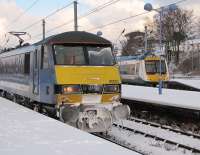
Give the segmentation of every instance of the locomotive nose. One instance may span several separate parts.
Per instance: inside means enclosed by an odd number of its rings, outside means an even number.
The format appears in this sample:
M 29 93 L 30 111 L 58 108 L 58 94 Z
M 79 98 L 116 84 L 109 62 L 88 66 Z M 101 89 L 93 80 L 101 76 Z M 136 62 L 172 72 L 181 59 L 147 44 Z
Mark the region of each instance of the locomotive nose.
M 63 121 L 63 122 L 71 125 L 85 131 L 90 132 L 105 132 L 109 130 L 111 128 L 113 121 L 111 112 L 107 109 L 105 108 L 101 108 L 93 106 L 84 107 L 78 106 L 69 106 L 64 105 L 66 106 L 61 107 L 60 116 L 61 121 Z
M 104 108 L 98 108 L 92 107 L 87 109 L 85 109 L 81 114 L 80 112 L 80 116 L 77 122 L 77 127 L 82 130 L 89 132 L 105 132 L 111 129 L 113 121 L 112 119 L 112 115 L 110 111 Z

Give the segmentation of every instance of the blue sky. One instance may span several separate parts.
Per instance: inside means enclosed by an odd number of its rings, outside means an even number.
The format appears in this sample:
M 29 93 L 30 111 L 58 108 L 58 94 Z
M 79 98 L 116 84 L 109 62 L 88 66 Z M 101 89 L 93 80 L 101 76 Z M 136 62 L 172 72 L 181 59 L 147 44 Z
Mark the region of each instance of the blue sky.
M 38 3 L 29 11 L 30 15 L 31 13 L 35 15 L 41 15 L 43 16 L 47 14 L 53 10 L 55 9 L 55 10 L 60 7 L 63 6 L 63 5 L 71 2 L 70 0 L 39 0 Z M 30 1 L 24 0 L 16 0 L 17 4 L 18 5 L 24 9 L 28 8 L 35 0 L 28 0 Z
M 51 12 L 53 11 L 51 10 L 55 10 L 73 1 L 74 0 L 39 0 L 35 6 L 29 11 L 29 14 L 39 16 L 44 16 Z M 152 3 L 152 5 L 164 5 L 175 2 L 177 0 L 144 0 L 145 3 Z M 27 8 L 36 0 L 16 0 L 17 5 L 25 10 Z M 78 7 L 79 14 L 80 14 L 87 11 L 89 8 L 90 10 L 89 6 L 84 3 L 84 0 L 78 0 L 79 3 Z M 101 0 L 106 2 L 110 0 L 108 0 Z M 129 1 L 133 1 L 135 0 L 131 0 Z
M 30 14 L 37 15 L 41 15 L 43 16 L 47 14 L 53 10 L 55 10 L 67 4 L 72 2 L 74 0 L 39 0 L 37 4 L 29 11 Z M 24 10 L 30 6 L 35 0 L 28 0 L 30 1 L 24 0 L 16 0 L 17 5 L 24 9 Z M 87 11 L 89 6 L 84 3 L 84 0 L 78 0 L 79 6 L 78 4 L 79 9 L 79 13 Z M 155 4 L 155 1 L 157 0 L 144 0 L 145 3 L 150 3 Z M 159 0 L 159 2 L 157 3 L 161 4 L 170 3 L 163 0 Z M 107 2 L 110 0 L 101 0 Z M 172 0 L 166 0 L 169 1 L 174 1 Z M 133 1 L 135 0 L 131 0 L 129 1 Z
M 44 16 L 59 8 L 72 2 L 74 0 L 39 0 L 35 6 L 29 11 L 29 14 L 41 16 Z M 16 0 L 17 5 L 24 9 L 24 10 L 28 8 L 35 0 Z M 83 12 L 87 10 L 87 6 L 83 3 L 80 0 L 78 7 L 79 5 L 79 13 Z M 70 6 L 71 8 L 74 6 Z

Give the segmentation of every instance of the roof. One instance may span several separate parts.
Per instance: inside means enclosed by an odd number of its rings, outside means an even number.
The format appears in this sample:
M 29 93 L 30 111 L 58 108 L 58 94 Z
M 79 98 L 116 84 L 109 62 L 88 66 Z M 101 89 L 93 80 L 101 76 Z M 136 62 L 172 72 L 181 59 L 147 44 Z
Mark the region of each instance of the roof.
M 144 38 L 145 33 L 143 32 L 137 31 L 133 31 L 135 32 L 131 32 L 124 35 L 127 37 L 132 37 L 143 36 Z
M 78 44 L 101 45 L 111 46 L 112 44 L 111 42 L 106 39 L 105 39 L 94 34 L 83 31 L 68 31 L 70 32 L 65 32 L 60 34 L 54 35 L 47 38 L 46 39 L 33 44 L 33 45 L 26 45 L 16 48 L 11 49 L 4 52 L 0 53 L 0 55 L 2 54 L 7 56 L 7 53 L 13 53 L 14 50 L 15 52 L 14 53 L 21 51 L 24 53 L 28 52 L 27 51 L 23 51 L 28 48 L 29 49 L 30 47 L 34 47 L 34 45 L 48 44 L 61 44 L 65 43 L 72 44 Z
M 49 37 L 44 40 L 37 43 L 35 44 L 39 44 L 44 43 L 42 44 L 53 43 L 51 44 L 56 43 L 69 43 L 73 44 L 73 43 L 90 44 L 102 44 L 111 45 L 111 42 L 105 39 L 94 34 L 83 31 L 69 31 L 71 32 L 66 32 L 52 36 Z
M 23 46 L 18 48 L 14 48 L 14 49 L 3 52 L 0 53 L 0 57 L 8 57 L 13 55 L 22 54 L 29 52 L 34 50 L 34 46 L 30 45 L 28 46 Z
M 117 56 L 116 58 L 118 62 L 126 61 L 133 60 L 143 60 L 147 57 L 152 55 L 152 53 L 151 52 L 147 52 L 139 55 L 135 55 L 131 56 L 132 55 L 128 56 Z

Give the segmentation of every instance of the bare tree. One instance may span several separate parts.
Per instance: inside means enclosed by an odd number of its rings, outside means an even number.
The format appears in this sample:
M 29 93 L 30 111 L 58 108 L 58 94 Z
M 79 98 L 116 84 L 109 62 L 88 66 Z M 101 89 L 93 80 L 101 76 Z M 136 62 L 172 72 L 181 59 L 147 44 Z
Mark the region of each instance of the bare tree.
M 192 21 L 193 11 L 184 10 L 179 8 L 177 8 L 177 10 L 172 12 L 169 10 L 167 10 L 163 11 L 162 16 L 162 35 L 163 41 L 165 44 L 166 55 L 171 61 L 171 56 L 173 52 L 176 56 L 176 61 L 177 65 L 179 63 L 180 47 L 181 42 L 182 42 L 188 38 L 191 30 Z M 156 15 L 154 18 L 154 22 L 156 29 L 156 33 L 158 34 L 154 36 L 158 36 L 159 31 L 160 33 L 160 28 L 159 19 L 160 19 L 159 15 Z
M 125 40 L 124 40 L 120 41 L 120 42 L 122 50 L 122 55 L 124 56 L 128 56 L 129 54 L 127 45 L 127 41 Z
M 195 28 L 195 34 L 196 38 L 200 39 L 200 18 L 199 16 L 196 20 L 196 22 L 194 26 Z

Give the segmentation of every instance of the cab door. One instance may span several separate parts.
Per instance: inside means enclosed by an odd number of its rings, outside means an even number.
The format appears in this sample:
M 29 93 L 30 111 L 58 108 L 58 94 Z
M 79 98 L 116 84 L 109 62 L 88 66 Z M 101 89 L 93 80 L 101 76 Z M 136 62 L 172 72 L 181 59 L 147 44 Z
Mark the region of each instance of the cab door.
M 38 54 L 38 50 L 36 49 L 33 53 L 33 94 L 38 95 L 39 93 L 39 67 Z

